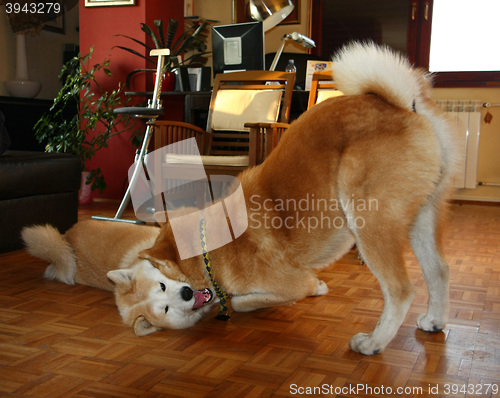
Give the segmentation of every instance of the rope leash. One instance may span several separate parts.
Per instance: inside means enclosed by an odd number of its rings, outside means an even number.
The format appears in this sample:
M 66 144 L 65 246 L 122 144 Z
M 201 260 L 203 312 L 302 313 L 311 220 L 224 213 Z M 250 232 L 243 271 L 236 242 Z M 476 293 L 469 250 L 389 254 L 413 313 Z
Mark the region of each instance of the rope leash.
M 228 314 L 228 309 L 226 303 L 227 299 L 227 295 L 225 291 L 217 284 L 213 277 L 211 262 L 208 253 L 206 233 L 206 226 L 204 218 L 200 222 L 200 235 L 203 258 L 206 269 L 209 276 L 212 284 L 217 295 L 220 301 L 219 305 L 218 314 L 215 319 L 227 321 L 230 317 Z

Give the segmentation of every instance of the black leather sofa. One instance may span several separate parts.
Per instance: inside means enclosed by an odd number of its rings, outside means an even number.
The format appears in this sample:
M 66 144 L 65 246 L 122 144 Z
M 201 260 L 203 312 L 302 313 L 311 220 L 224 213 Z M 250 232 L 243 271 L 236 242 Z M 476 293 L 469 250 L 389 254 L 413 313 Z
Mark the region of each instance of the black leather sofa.
M 81 179 L 80 161 L 78 157 L 66 154 L 46 153 L 42 151 L 13 149 L 5 150 L 9 140 L 3 121 L 3 116 L 0 111 L 0 253 L 23 248 L 20 233 L 24 226 L 49 223 L 58 228 L 62 233 L 78 221 L 78 195 Z M 20 132 L 9 131 L 11 136 Z M 30 130 L 27 134 L 33 134 Z

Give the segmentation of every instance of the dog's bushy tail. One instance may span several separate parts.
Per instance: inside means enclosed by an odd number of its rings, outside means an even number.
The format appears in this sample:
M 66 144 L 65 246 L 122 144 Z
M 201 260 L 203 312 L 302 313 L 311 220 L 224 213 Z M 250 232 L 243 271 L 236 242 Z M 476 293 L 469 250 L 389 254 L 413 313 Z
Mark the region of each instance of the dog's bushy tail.
M 27 227 L 22 230 L 21 235 L 28 253 L 51 263 L 47 268 L 44 275 L 47 279 L 57 280 L 72 285 L 75 283 L 75 278 L 77 266 L 76 259 L 73 248 L 61 233 L 55 227 L 48 225 L 38 225 L 36 226 Z
M 333 76 L 339 90 L 347 95 L 376 94 L 395 106 L 408 110 L 414 110 L 415 102 L 421 95 L 427 84 L 421 71 L 414 70 L 406 58 L 387 47 L 380 46 L 370 42 L 366 43 L 353 42 L 343 47 L 333 58 Z
M 333 76 L 339 90 L 348 95 L 374 94 L 385 99 L 389 103 L 397 107 L 427 118 L 431 124 L 440 146 L 441 160 L 441 177 L 435 194 L 440 194 L 451 189 L 453 177 L 456 173 L 462 151 L 457 147 L 458 137 L 455 122 L 450 119 L 432 100 L 430 95 L 432 83 L 429 73 L 421 69 L 414 68 L 404 56 L 387 47 L 380 46 L 370 42 L 365 43 L 353 42 L 342 48 L 333 58 Z

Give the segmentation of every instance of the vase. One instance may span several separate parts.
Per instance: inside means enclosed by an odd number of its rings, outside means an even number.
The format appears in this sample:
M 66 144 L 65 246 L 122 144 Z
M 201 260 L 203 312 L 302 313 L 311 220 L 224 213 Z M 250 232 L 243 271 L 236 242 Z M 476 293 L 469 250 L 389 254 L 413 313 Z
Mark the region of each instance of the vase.
M 79 192 L 79 205 L 87 205 L 92 203 L 93 201 L 92 193 L 90 184 L 86 184 L 86 181 L 89 174 L 89 172 L 83 171 L 81 175 L 81 184 Z
M 167 72 L 163 74 L 162 86 L 161 91 L 166 92 L 173 91 L 175 90 L 177 75 L 173 72 Z M 153 73 L 154 78 L 153 85 L 154 87 L 154 83 L 156 80 L 156 73 Z
M 162 88 L 162 91 L 173 91 L 175 90 L 177 75 L 173 72 L 164 73 Z
M 26 33 L 18 33 L 16 36 L 16 67 L 15 78 L 13 81 L 9 81 L 5 83 L 8 92 L 12 97 L 34 98 L 40 91 L 41 87 L 41 83 L 33 81 L 30 79 L 28 71 L 26 47 Z

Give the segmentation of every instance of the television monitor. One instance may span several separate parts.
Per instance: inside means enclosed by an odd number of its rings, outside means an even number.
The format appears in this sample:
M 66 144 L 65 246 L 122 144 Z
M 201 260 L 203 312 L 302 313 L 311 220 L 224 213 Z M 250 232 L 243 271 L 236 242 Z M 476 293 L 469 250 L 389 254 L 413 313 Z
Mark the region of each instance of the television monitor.
M 250 22 L 237 24 L 212 26 L 212 43 L 213 65 L 214 74 L 229 72 L 251 70 L 263 70 L 265 66 L 264 59 L 264 32 L 262 22 Z

